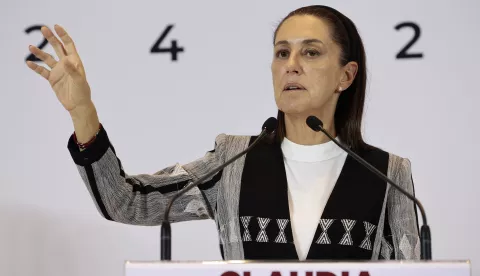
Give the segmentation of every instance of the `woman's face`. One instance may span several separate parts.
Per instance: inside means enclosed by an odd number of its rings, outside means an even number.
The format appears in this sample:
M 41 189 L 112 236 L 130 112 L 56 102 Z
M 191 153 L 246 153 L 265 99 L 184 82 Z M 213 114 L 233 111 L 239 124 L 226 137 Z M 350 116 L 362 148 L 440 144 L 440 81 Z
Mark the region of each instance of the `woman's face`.
M 341 85 L 349 85 L 346 67 L 340 66 L 340 47 L 332 41 L 327 24 L 323 21 L 313 16 L 304 15 L 290 17 L 282 24 L 276 35 L 273 60 L 271 66 L 276 103 L 278 108 L 287 114 L 305 114 L 320 110 L 330 110 L 334 112 L 338 95 L 338 88 L 347 89 Z

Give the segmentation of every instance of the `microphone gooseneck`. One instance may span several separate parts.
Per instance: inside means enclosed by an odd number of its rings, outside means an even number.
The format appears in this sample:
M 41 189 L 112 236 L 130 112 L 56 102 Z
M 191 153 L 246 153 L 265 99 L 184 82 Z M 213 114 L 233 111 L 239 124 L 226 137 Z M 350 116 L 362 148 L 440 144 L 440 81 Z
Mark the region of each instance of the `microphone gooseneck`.
M 270 134 L 276 130 L 278 122 L 276 118 L 270 117 L 263 124 L 261 133 L 259 135 L 251 145 L 241 152 L 237 154 L 226 162 L 208 173 L 200 178 L 196 181 L 189 185 L 188 185 L 174 195 L 170 200 L 168 204 L 164 213 L 164 218 L 161 225 L 161 237 L 160 241 L 161 245 L 161 260 L 171 260 L 171 229 L 169 219 L 169 214 L 173 204 L 178 198 L 193 188 L 201 184 L 206 180 L 211 177 L 242 156 L 247 153 L 259 143 L 266 136 Z
M 420 210 L 422 218 L 423 224 L 420 231 L 421 260 L 431 260 L 431 236 L 430 229 L 428 225 L 425 211 L 421 202 L 412 195 L 382 173 L 351 150 L 341 144 L 328 133 L 323 127 L 323 122 L 315 116 L 309 116 L 306 121 L 307 125 L 313 130 L 317 132 L 322 132 L 332 141 L 346 152 L 356 160 L 372 172 L 377 176 L 390 184 L 396 189 L 413 201 L 417 205 Z

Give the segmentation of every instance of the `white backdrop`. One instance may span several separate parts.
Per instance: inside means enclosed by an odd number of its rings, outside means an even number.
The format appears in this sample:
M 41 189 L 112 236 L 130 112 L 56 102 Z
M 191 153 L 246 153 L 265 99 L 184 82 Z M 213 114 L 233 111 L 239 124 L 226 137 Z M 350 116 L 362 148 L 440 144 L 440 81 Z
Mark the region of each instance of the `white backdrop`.
M 480 98 L 477 82 L 480 58 L 477 52 L 480 2 L 471 0 L 431 1 L 244 1 L 100 1 L 21 0 L 0 2 L 1 67 L 0 134 L 1 155 L 0 164 L 0 275 L 76 276 L 91 275 L 113 276 L 123 274 L 124 260 L 157 260 L 159 256 L 159 227 L 130 226 L 106 221 L 98 214 L 66 148 L 67 140 L 73 129 L 69 116 L 57 101 L 47 82 L 24 65 L 29 44 L 38 45 L 42 40 L 40 31 L 24 33 L 30 26 L 61 24 L 71 34 L 83 59 L 99 115 L 128 173 L 151 173 L 176 162 L 189 162 L 212 148 L 215 136 L 221 132 L 232 134 L 256 134 L 267 117 L 276 115 L 270 72 L 273 31 L 278 22 L 291 10 L 307 4 L 326 4 L 339 9 L 355 22 L 364 40 L 368 56 L 369 84 L 364 128 L 367 142 L 412 160 L 416 193 L 425 206 L 432 231 L 434 259 L 472 259 L 475 274 L 480 274 L 479 204 L 476 171 L 480 164 L 477 122 L 480 112 L 477 106 Z M 179 223 L 173 226 L 173 258 L 179 260 L 220 259 L 216 231 L 213 221 Z M 183 50 L 175 63 L 169 53 L 150 53 L 151 48 L 169 23 L 175 25 L 161 45 L 168 48 L 173 38 Z M 415 22 L 421 30 L 420 36 L 408 52 L 423 53 L 423 58 L 396 59 L 396 55 L 414 36 L 413 28 L 395 29 L 402 22 Z M 52 46 L 48 45 L 44 49 L 53 54 Z M 227 99 L 235 105 L 223 104 Z

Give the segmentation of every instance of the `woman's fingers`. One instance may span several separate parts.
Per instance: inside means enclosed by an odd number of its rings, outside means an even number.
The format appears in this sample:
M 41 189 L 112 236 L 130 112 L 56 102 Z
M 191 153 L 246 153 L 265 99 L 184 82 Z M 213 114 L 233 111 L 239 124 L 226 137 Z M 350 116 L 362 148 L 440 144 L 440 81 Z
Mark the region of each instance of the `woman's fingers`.
M 50 71 L 43 67 L 38 65 L 35 63 L 31 61 L 28 61 L 26 62 L 28 67 L 43 77 L 48 80 L 49 79 Z
M 50 68 L 54 68 L 57 62 L 53 57 L 52 55 L 46 53 L 38 48 L 34 46 L 30 45 L 29 48 L 29 49 L 31 52 L 33 54 L 39 59 L 47 64 Z
M 58 25 L 55 25 L 54 27 L 56 32 L 64 44 L 66 51 L 67 55 L 76 54 L 78 54 L 73 41 L 64 28 Z
M 45 26 L 44 25 L 41 29 L 41 31 L 44 36 L 54 49 L 59 59 L 60 59 L 67 55 L 65 49 L 62 44 L 49 28 Z

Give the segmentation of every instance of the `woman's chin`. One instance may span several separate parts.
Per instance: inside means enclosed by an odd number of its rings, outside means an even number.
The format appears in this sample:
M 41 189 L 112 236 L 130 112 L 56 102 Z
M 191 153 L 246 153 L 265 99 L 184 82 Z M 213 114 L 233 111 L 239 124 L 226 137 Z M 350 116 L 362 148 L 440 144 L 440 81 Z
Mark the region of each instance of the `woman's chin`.
M 308 110 L 305 106 L 299 105 L 287 105 L 289 106 L 284 106 L 279 109 L 287 115 L 300 115 L 308 113 L 309 108 Z
M 286 114 L 299 114 L 307 112 L 310 108 L 310 102 L 308 98 L 299 95 L 295 96 L 285 97 L 285 95 L 281 95 L 283 96 L 277 102 L 278 108 Z

